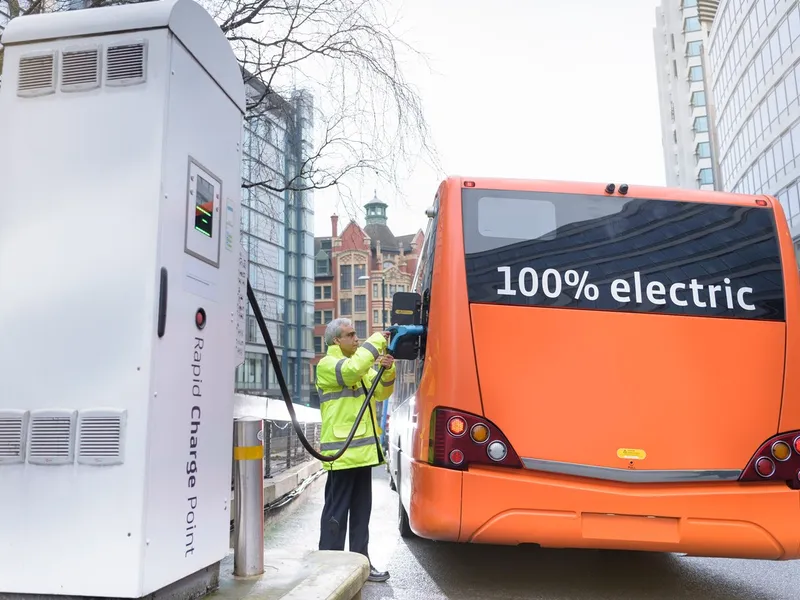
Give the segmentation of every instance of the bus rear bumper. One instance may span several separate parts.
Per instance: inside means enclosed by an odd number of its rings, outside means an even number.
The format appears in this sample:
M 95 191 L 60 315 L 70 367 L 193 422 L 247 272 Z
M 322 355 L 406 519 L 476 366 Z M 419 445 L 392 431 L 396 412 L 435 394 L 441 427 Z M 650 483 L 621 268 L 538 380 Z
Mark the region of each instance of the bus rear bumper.
M 461 489 L 461 515 L 458 541 L 502 545 L 537 544 L 543 547 L 607 549 L 682 553 L 695 556 L 784 560 L 800 558 L 800 492 L 789 489 L 785 484 L 694 483 L 690 484 L 627 484 L 532 472 L 475 468 L 461 474 L 417 462 L 415 472 L 435 471 L 420 478 L 439 490 L 426 496 L 425 511 L 434 514 L 452 510 L 452 497 Z M 436 498 L 444 499 L 448 506 L 435 506 Z

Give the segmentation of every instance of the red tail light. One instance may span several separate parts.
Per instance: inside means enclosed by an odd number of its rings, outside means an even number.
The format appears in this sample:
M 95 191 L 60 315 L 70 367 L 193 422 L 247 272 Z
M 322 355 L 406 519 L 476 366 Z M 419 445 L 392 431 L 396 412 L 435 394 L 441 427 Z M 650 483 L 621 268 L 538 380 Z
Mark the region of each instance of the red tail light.
M 794 489 L 800 489 L 800 431 L 794 431 L 775 436 L 766 441 L 751 458 L 738 480 L 744 482 L 763 481 L 785 481 Z
M 436 466 L 462 470 L 466 470 L 468 466 L 478 464 L 518 468 L 522 467 L 520 459 L 503 433 L 491 422 L 481 417 L 463 412 L 445 408 L 436 408 L 432 416 L 430 462 Z

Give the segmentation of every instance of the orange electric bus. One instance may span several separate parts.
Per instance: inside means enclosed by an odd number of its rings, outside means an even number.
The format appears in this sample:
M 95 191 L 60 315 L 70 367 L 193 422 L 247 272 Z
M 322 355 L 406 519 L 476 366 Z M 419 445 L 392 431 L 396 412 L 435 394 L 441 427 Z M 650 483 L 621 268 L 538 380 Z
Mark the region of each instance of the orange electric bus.
M 391 408 L 389 473 L 399 497 L 399 527 L 402 535 L 457 542 L 676 552 L 701 556 L 785 559 L 800 557 L 800 368 L 800 277 L 785 214 L 774 197 L 623 185 L 450 177 L 441 184 L 428 215 L 429 223 L 413 291 L 394 296 L 392 322 L 425 325 L 424 336 L 397 346 L 398 372 Z

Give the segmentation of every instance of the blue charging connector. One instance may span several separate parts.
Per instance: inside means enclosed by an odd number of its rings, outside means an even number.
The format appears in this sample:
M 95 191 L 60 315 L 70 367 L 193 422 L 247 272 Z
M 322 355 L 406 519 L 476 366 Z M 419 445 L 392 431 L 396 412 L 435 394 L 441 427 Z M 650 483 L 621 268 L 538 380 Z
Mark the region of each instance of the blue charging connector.
M 391 355 L 395 350 L 398 343 L 401 339 L 409 335 L 422 335 L 424 328 L 422 325 L 392 325 L 387 330 L 394 334 L 391 339 L 388 345 L 388 351 Z
M 425 328 L 421 325 L 392 325 L 387 330 L 392 333 L 388 347 L 388 353 L 393 354 L 396 349 L 398 342 L 407 336 L 416 335 L 418 336 L 423 334 Z M 385 438 L 386 422 L 388 411 L 388 400 L 385 400 L 381 416 L 381 444 L 385 448 Z

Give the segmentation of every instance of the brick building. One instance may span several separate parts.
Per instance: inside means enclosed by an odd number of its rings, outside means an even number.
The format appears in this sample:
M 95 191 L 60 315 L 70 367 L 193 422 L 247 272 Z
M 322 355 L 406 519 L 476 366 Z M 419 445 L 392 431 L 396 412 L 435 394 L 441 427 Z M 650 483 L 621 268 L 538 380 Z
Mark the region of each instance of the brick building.
M 399 291 L 410 291 L 424 235 L 422 229 L 414 234 L 395 236 L 387 224 L 387 204 L 375 197 L 364 206 L 366 215 L 364 228 L 352 220 L 339 232 L 338 215 L 331 216 L 332 237 L 315 237 L 315 288 L 314 341 L 315 357 L 312 363 L 312 382 L 316 365 L 325 353 L 324 334 L 326 324 L 334 318 L 345 317 L 352 319 L 359 338 L 363 340 L 374 332 L 383 330 L 389 323 L 392 296 Z

